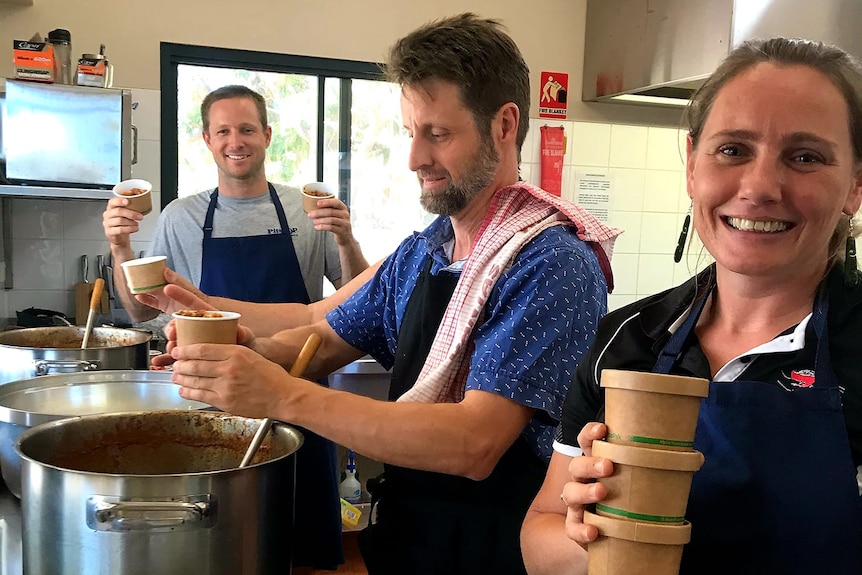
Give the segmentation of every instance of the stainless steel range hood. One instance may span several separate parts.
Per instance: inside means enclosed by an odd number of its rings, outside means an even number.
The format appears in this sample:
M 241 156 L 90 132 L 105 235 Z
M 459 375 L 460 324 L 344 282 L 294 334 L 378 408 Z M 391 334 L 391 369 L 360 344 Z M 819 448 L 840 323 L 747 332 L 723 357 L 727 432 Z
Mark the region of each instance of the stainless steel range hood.
M 838 45 L 858 58 L 862 58 L 862 0 L 588 0 L 587 6 L 583 86 L 583 101 L 605 101 L 636 102 L 657 105 L 684 105 L 689 97 L 733 47 L 748 39 L 780 36 L 805 38 Z

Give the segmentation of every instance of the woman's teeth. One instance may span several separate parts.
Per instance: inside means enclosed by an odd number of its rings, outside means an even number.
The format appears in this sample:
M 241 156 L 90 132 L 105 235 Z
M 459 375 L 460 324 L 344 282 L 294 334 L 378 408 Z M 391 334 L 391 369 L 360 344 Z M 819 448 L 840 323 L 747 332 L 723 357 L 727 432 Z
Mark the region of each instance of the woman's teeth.
M 788 223 L 780 221 L 757 221 L 731 217 L 725 218 L 729 225 L 734 228 L 743 231 L 749 231 L 770 233 L 783 231 L 788 228 Z

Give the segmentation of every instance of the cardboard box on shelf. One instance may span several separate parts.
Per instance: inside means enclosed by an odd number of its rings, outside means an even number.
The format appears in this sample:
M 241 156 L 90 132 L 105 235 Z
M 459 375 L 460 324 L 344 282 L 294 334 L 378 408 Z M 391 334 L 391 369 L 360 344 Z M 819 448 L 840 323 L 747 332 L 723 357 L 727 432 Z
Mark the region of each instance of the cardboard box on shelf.
M 55 81 L 54 70 L 54 54 L 53 45 L 47 42 L 43 42 L 37 35 L 33 40 L 13 40 L 13 62 L 16 79 L 41 81 L 51 83 Z

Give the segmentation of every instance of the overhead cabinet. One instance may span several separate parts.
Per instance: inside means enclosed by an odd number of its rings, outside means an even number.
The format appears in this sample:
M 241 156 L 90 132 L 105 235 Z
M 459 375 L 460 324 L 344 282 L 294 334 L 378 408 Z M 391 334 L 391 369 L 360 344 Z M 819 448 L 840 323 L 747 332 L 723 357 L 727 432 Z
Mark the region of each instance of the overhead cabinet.
M 838 45 L 858 58 L 862 56 L 862 1 L 851 0 L 697 0 L 587 0 L 583 86 L 583 101 L 634 101 L 638 98 L 654 98 L 649 103 L 683 103 L 732 49 L 748 39 L 780 36 L 805 38 Z

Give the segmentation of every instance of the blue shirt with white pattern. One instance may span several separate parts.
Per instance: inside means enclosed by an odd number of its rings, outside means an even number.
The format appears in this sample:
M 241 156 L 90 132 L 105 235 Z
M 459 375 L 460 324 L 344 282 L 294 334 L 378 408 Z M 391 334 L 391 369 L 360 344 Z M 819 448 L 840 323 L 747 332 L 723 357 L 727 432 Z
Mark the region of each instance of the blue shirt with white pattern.
M 554 226 L 543 231 L 520 251 L 510 268 L 499 277 L 485 306 L 484 322 L 474 331 L 474 347 L 465 389 L 491 392 L 536 409 L 537 413 L 522 433 L 535 452 L 547 462 L 550 458 L 556 423 L 560 420 L 563 401 L 578 364 L 595 337 L 598 321 L 607 311 L 607 284 L 591 247 L 577 237 L 572 227 Z M 401 322 L 418 276 L 429 258 L 433 258 L 431 274 L 461 272 L 449 263 L 444 244 L 455 238 L 450 219 L 441 215 L 424 231 L 407 238 L 383 263 L 373 279 L 327 316 L 328 323 L 344 341 L 373 357 L 386 368 L 392 368 Z

